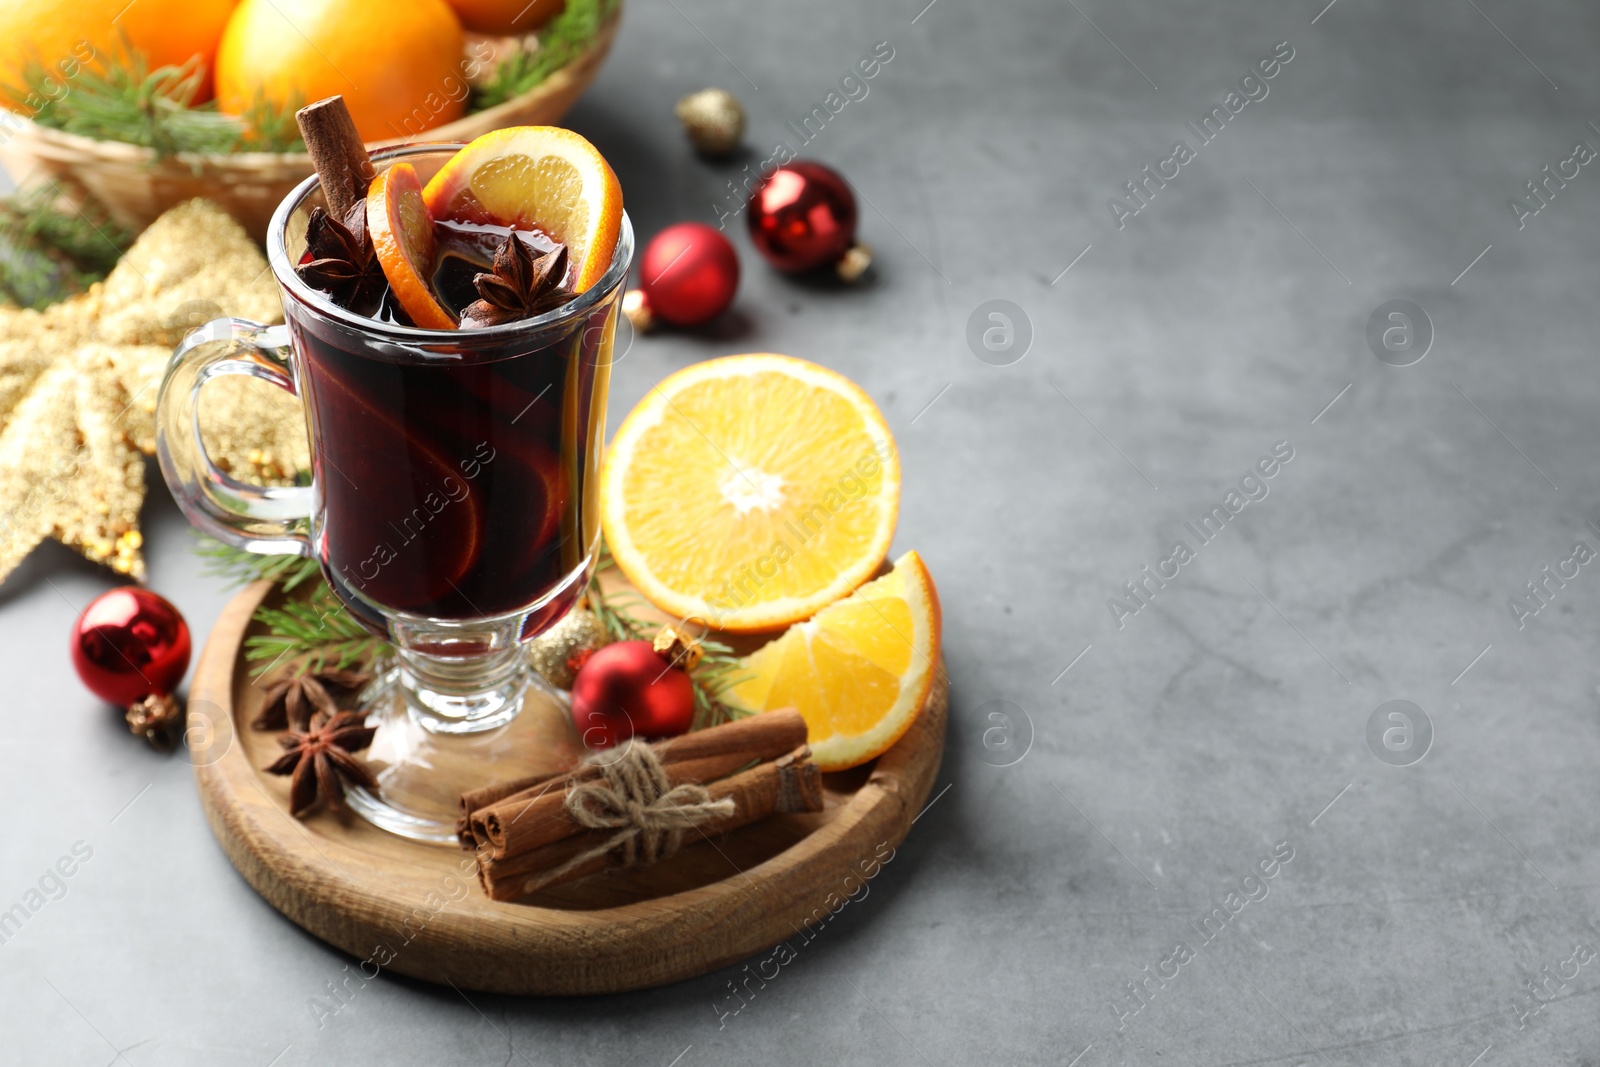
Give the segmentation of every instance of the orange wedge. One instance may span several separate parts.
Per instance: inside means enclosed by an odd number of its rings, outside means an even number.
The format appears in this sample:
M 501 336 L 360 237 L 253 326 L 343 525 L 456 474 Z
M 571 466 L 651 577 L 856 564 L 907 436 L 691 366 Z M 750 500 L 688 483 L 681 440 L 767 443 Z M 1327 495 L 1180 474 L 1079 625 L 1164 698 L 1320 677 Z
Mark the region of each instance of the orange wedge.
M 500 225 L 525 230 L 538 229 L 567 245 L 574 291 L 582 292 L 597 282 L 610 266 L 622 219 L 622 190 L 613 172 L 599 152 L 582 136 L 559 127 L 525 126 L 497 130 L 476 138 L 448 161 L 427 185 L 422 196 L 433 217 Z
M 377 175 L 369 187 L 367 198 L 367 224 L 376 254 L 395 297 L 416 326 L 427 329 L 450 330 L 457 328 L 456 320 L 434 297 L 429 280 L 432 272 L 435 252 L 432 219 L 423 201 L 421 183 L 411 164 L 402 162 Z
M 792 706 L 806 720 L 813 757 L 824 771 L 854 767 L 886 752 L 907 730 L 927 700 L 940 660 L 941 612 L 935 584 L 918 554 L 910 551 L 896 561 L 893 571 L 857 589 L 853 595 L 828 607 L 744 659 L 737 673 L 742 679 L 722 698 L 739 710 L 759 712 Z
M 700 620 L 717 629 L 746 632 L 776 629 L 809 617 L 872 577 L 888 551 L 898 513 L 900 466 L 892 436 L 875 404 L 858 386 L 830 369 L 784 355 L 750 354 L 701 362 L 675 373 L 653 388 L 625 419 L 606 454 L 600 482 L 602 524 L 607 544 L 618 566 L 645 598 L 670 615 Z

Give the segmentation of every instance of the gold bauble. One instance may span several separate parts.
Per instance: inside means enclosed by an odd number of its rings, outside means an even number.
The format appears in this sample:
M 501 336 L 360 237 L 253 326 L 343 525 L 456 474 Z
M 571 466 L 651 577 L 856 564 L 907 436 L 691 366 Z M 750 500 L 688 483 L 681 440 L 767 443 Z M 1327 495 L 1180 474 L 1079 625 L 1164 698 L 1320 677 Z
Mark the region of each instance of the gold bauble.
M 530 663 L 543 679 L 556 688 L 567 690 L 571 688 L 581 658 L 608 643 L 608 634 L 596 614 L 585 607 L 576 607 L 547 631 L 529 642 L 528 651 Z
M 710 156 L 724 156 L 730 154 L 740 143 L 745 126 L 745 116 L 741 104 L 733 94 L 723 89 L 707 88 L 684 97 L 676 104 L 675 113 L 682 122 L 691 141 L 700 152 Z

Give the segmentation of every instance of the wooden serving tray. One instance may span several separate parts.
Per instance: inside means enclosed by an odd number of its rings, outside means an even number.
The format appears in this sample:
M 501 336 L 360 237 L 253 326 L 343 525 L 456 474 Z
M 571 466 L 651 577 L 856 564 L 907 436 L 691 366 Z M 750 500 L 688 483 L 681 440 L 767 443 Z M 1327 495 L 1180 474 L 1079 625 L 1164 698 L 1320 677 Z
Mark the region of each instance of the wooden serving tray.
M 482 991 L 545 995 L 599 994 L 651 987 L 707 973 L 773 947 L 821 918 L 877 870 L 880 850 L 899 845 L 925 802 L 939 767 L 946 724 L 947 686 L 941 669 L 926 707 L 900 742 L 872 764 L 826 778 L 827 806 L 821 813 L 778 816 L 709 841 L 697 841 L 655 868 L 605 873 L 510 904 L 489 901 L 477 883 L 473 858 L 463 850 L 416 843 L 383 831 L 354 816 L 320 812 L 302 821 L 287 814 L 288 780 L 259 771 L 279 754 L 276 736 L 249 728 L 262 701 L 241 654 L 252 616 L 274 587 L 263 581 L 246 588 L 224 609 L 204 649 L 191 688 L 188 723 L 200 796 L 209 823 L 232 863 L 266 900 L 300 926 L 371 967 L 385 967 L 416 978 Z M 553 736 L 572 729 L 564 720 L 547 724 Z

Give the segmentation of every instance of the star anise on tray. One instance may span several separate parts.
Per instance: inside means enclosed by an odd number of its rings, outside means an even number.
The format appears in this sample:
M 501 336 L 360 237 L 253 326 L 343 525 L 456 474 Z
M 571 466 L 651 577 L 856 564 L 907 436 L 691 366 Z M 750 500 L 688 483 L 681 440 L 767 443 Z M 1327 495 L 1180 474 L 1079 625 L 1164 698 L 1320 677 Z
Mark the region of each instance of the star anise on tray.
M 567 245 L 561 243 L 551 252 L 536 256 L 530 245 L 513 233 L 507 235 L 494 254 L 493 273 L 477 273 L 474 278 L 474 285 L 481 299 L 467 306 L 462 313 L 461 326 L 465 328 L 492 326 L 535 316 L 560 306 L 572 297 L 572 292 L 563 287 L 568 263 Z
M 296 266 L 296 273 L 308 286 L 328 293 L 335 303 L 348 310 L 368 315 L 376 310 L 388 284 L 367 229 L 365 199 L 355 202 L 341 221 L 321 207 L 313 207 L 308 221 L 306 239 L 311 259 Z
M 293 775 L 290 786 L 290 810 L 295 817 L 302 818 L 317 806 L 319 801 L 331 810 L 338 811 L 344 808 L 344 792 L 347 784 L 360 785 L 375 793 L 378 788 L 377 780 L 365 764 L 350 754 L 371 745 L 376 728 L 364 726 L 365 713 L 345 711 L 329 717 L 318 711 L 306 732 L 292 731 L 279 740 L 287 752 L 265 770 L 273 775 Z
M 305 731 L 313 714 L 319 711 L 330 717 L 340 711 L 338 700 L 359 690 L 371 677 L 366 673 L 352 670 L 329 670 L 318 672 L 289 670 L 265 690 L 262 711 L 252 724 L 255 729 L 264 731 L 290 729 Z

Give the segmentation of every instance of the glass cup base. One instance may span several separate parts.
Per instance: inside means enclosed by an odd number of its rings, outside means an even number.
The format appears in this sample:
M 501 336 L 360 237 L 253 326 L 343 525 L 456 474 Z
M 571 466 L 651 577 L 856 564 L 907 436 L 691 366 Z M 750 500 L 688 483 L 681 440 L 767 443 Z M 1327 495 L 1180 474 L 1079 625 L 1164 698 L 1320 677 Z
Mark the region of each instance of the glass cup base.
M 497 694 L 498 707 L 489 715 L 474 719 L 472 732 L 452 732 L 435 717 L 417 709 L 397 666 L 372 682 L 355 709 L 365 712 L 376 731 L 371 746 L 360 754 L 380 783 L 376 794 L 355 786 L 346 795 L 350 809 L 380 828 L 414 841 L 455 846 L 460 794 L 504 781 L 559 771 L 572 765 L 582 754 L 582 747 L 570 723 L 568 695 L 549 687 L 531 671 L 519 676 L 516 692 Z

